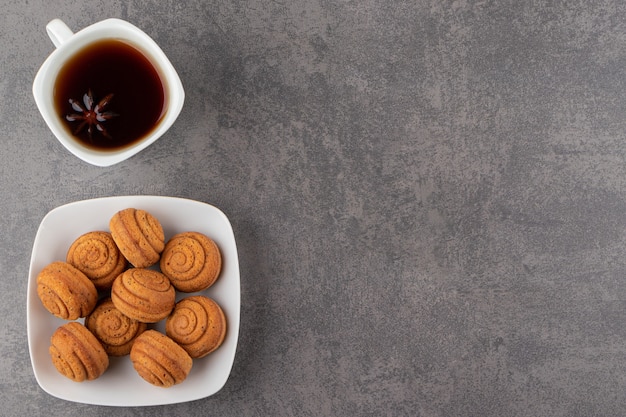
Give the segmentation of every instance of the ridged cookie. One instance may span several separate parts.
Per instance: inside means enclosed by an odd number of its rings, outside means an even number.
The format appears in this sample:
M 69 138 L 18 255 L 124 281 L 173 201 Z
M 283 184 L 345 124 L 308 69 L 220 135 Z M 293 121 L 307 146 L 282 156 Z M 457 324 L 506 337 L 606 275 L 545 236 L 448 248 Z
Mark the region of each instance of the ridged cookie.
M 187 377 L 192 367 L 192 358 L 188 355 L 186 351 L 170 338 L 163 334 L 155 330 L 147 330 L 138 337 L 133 345 L 130 354 L 130 358 L 134 368 L 143 379 L 156 386 L 163 387 L 170 387 L 184 381 Z
M 198 232 L 184 232 L 173 236 L 166 244 L 160 260 L 160 269 L 170 280 L 177 290 L 189 293 L 203 290 L 211 286 L 217 279 L 221 271 L 222 262 L 220 250 L 213 240 Z
M 128 208 L 118 212 L 110 219 L 109 228 L 112 236 L 119 249 L 126 259 L 134 266 L 138 268 L 144 268 L 156 264 L 159 260 L 165 245 L 163 229 L 159 221 L 152 215 L 144 210 L 132 208 Z
M 111 299 L 117 309 L 130 318 L 147 323 L 155 323 L 167 317 L 174 307 L 176 297 L 175 290 L 166 276 L 157 271 L 139 268 L 132 268 L 119 275 L 114 282 L 111 291 Z
M 109 359 L 103 347 L 93 334 L 83 325 L 78 322 L 69 322 L 59 327 L 52 335 L 49 350 L 53 363 L 58 372 L 70 379 L 77 382 L 81 382 L 87 380 L 94 380 L 103 374 L 109 366 Z
M 73 266 L 65 262 L 55 261 L 42 269 L 37 277 L 37 293 L 44 306 L 51 314 L 62 319 L 69 320 L 74 320 L 87 315 L 93 310 L 96 305 L 98 297 L 98 293 L 96 288 L 92 281 L 83 273 Z
M 147 329 L 147 324 L 130 318 L 119 311 L 112 302 L 111 298 L 108 297 L 100 301 L 92 313 L 85 318 L 85 325 L 101 343 L 108 355 L 115 356 L 123 356 L 129 354 L 133 343 L 136 338 Z
M 97 289 L 103 290 L 110 289 L 114 279 L 122 272 L 126 269 L 128 263 L 125 257 L 121 253 L 110 233 L 103 231 L 93 231 L 84 234 L 77 238 L 72 244 L 67 252 L 66 261 L 81 271 L 93 282 Z
M 204 296 L 190 296 L 179 301 L 166 321 L 166 334 L 176 342 L 193 358 L 201 358 L 216 350 L 223 342 L 226 334 L 227 326 L 226 318 L 222 309 L 214 300 Z

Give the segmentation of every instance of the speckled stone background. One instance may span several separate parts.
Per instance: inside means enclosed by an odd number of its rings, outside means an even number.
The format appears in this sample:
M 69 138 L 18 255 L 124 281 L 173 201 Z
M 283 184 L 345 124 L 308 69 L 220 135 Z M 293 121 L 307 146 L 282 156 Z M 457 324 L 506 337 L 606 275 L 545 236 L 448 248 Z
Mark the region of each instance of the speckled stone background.
M 447 1 L 321 0 L 31 1 L 2 3 L 0 38 L 0 166 L 2 194 L 0 201 L 0 321 L 0 414 L 12 416 L 224 416 L 625 416 L 626 404 L 626 5 L 616 1 Z M 230 218 L 237 240 L 242 281 L 242 318 L 239 344 L 231 377 L 219 394 L 195 402 L 159 407 L 113 409 L 66 402 L 49 396 L 38 387 L 31 368 L 26 335 L 26 291 L 30 254 L 37 227 L 48 210 L 69 202 L 95 197 L 136 194 L 179 196 L 214 204 Z M 133 158 L 110 168 L 91 167 L 72 156 L 51 136 L 36 108 L 30 89 L 36 71 L 53 48 L 45 32 L 46 23 L 59 16 L 75 31 L 109 16 L 126 19 L 154 37 L 176 67 L 187 91 L 186 104 L 175 126 L 154 145 Z

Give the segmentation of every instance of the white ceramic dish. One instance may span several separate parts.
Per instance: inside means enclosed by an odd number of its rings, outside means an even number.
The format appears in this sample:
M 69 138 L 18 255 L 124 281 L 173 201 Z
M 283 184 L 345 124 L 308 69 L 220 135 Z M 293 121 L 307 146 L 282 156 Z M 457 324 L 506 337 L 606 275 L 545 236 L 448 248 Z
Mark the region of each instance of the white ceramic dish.
M 43 390 L 56 397 L 66 400 L 82 403 L 113 406 L 144 406 L 170 404 L 191 401 L 211 396 L 220 390 L 228 379 L 234 360 L 238 338 L 240 315 L 240 280 L 237 250 L 233 232 L 229 220 L 219 209 L 201 202 L 179 198 L 151 196 L 124 196 L 102 198 L 71 203 L 52 210 L 44 217 L 35 238 L 30 266 L 27 296 L 27 329 L 30 355 L 35 377 Z M 128 357 L 112 358 L 109 369 L 97 380 L 79 383 L 73 382 L 57 372 L 52 363 L 48 351 L 51 336 L 57 327 L 67 322 L 51 315 L 42 305 L 36 293 L 36 276 L 43 267 L 56 260 L 65 260 L 66 252 L 72 242 L 83 233 L 95 230 L 108 230 L 108 223 L 113 214 L 127 207 L 141 208 L 153 214 L 161 222 L 167 239 L 176 233 L 187 231 L 198 231 L 212 238 L 220 247 L 223 258 L 223 270 L 217 282 L 211 287 L 201 293 L 214 299 L 222 306 L 228 321 L 228 331 L 222 346 L 204 358 L 194 360 L 192 370 L 185 381 L 170 388 L 155 387 L 143 380 L 134 370 Z M 162 322 L 156 325 L 157 330 L 165 331 Z M 178 299 L 186 295 L 179 293 Z
M 35 77 L 32 88 L 36 104 L 49 128 L 66 149 L 82 160 L 93 165 L 105 167 L 119 163 L 133 156 L 153 143 L 164 134 L 174 123 L 182 110 L 185 95 L 182 83 L 174 67 L 159 46 L 144 32 L 130 23 L 119 19 L 111 18 L 93 24 L 75 33 L 60 19 L 51 20 L 45 28 L 56 48 L 44 62 Z M 161 76 L 164 84 L 167 106 L 164 114 L 157 126 L 149 135 L 131 145 L 118 150 L 102 151 L 88 148 L 75 139 L 57 113 L 53 102 L 55 83 L 58 75 L 65 63 L 77 52 L 86 46 L 98 40 L 111 38 L 122 40 L 133 45 L 149 58 Z

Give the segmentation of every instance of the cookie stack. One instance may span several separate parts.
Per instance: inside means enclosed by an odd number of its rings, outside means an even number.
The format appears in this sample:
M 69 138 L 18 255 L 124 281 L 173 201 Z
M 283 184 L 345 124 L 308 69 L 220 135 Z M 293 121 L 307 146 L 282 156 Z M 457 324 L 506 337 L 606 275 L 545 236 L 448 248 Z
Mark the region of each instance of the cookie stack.
M 37 276 L 37 293 L 44 307 L 52 314 L 69 322 L 59 327 L 52 336 L 49 351 L 55 368 L 63 375 L 77 382 L 98 378 L 109 368 L 109 356 L 129 356 L 134 368 L 143 379 L 156 386 L 169 387 L 184 381 L 191 370 L 194 359 L 199 359 L 216 350 L 224 342 L 227 326 L 225 314 L 217 302 L 205 296 L 189 294 L 205 290 L 215 283 L 221 273 L 222 261 L 220 250 L 214 241 L 201 233 L 192 231 L 176 234 L 166 241 L 163 229 L 157 218 L 143 209 L 127 208 L 114 214 L 109 223 L 109 231 L 92 231 L 79 236 L 69 247 L 65 261 L 56 261 L 43 268 Z M 165 321 L 165 333 L 158 332 L 152 325 Z M 176 302 L 176 292 L 188 294 Z

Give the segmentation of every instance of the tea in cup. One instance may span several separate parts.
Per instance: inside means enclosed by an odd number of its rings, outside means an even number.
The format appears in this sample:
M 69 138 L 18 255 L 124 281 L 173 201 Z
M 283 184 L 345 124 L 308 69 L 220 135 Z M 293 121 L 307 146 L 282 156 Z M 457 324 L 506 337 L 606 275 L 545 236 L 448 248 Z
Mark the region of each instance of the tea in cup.
M 93 165 L 108 166 L 118 163 L 134 155 L 153 143 L 167 131 L 178 117 L 184 102 L 184 89 L 176 71 L 161 49 L 147 34 L 128 22 L 118 19 L 107 19 L 74 33 L 60 19 L 54 19 L 45 27 L 56 49 L 46 60 L 36 75 L 33 86 L 33 93 L 38 107 L 49 128 L 57 138 L 72 154 Z

